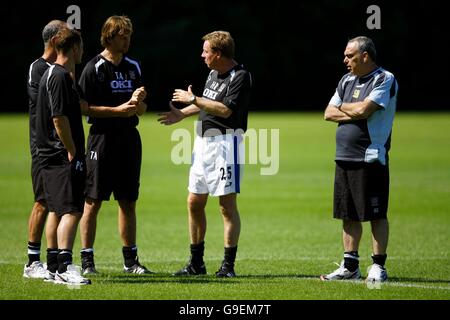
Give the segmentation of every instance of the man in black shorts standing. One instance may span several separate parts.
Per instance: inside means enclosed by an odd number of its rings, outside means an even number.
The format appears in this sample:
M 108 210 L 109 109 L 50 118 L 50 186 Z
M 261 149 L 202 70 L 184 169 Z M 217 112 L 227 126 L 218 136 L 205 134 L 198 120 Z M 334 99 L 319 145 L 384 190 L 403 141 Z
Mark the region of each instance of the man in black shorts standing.
M 358 250 L 362 234 L 362 221 L 371 221 L 372 235 L 373 263 L 368 272 L 367 281 L 377 281 L 382 282 L 388 280 L 385 265 L 388 240 L 388 224 L 387 215 L 389 191 L 389 179 L 388 152 L 390 148 L 391 133 L 396 106 L 398 85 L 393 74 L 376 65 L 376 49 L 371 39 L 361 36 L 348 41 L 344 54 L 344 62 L 349 71 L 340 81 L 335 93 L 325 111 L 324 120 L 338 122 L 336 137 L 336 163 L 334 193 L 334 217 L 343 220 L 343 235 L 344 259 L 339 268 L 330 274 L 321 276 L 321 280 L 352 280 L 361 278 Z
M 49 274 L 53 276 L 56 283 L 71 284 L 90 284 L 90 280 L 83 278 L 77 267 L 72 264 L 72 251 L 78 225 L 83 211 L 85 174 L 85 142 L 81 115 L 80 100 L 73 77 L 75 73 L 75 65 L 81 63 L 83 51 L 83 42 L 79 32 L 63 27 L 54 38 L 54 43 L 57 54 L 57 58 L 54 65 L 50 66 L 44 74 L 40 82 L 38 99 L 36 111 L 36 143 L 38 155 L 43 174 L 45 199 L 50 212 L 55 212 L 59 219 L 57 230 L 58 255 L 57 260 L 58 264 L 56 270 L 49 267 Z
M 81 240 L 82 247 L 81 252 L 83 274 L 97 274 L 94 261 L 94 245 L 96 230 L 97 216 L 103 201 L 108 201 L 112 192 L 119 205 L 119 230 L 123 246 L 122 251 L 124 259 L 124 272 L 140 274 L 151 272 L 139 263 L 136 242 L 136 203 L 139 191 L 142 149 L 140 136 L 136 127 L 139 121 L 138 117 L 146 111 L 147 106 L 144 101 L 146 94 L 143 84 L 140 64 L 127 56 L 133 29 L 130 19 L 125 16 L 112 16 L 107 19 L 102 28 L 101 43 L 105 49 L 88 63 L 83 70 L 79 83 L 89 107 L 89 117 L 88 122 L 92 125 L 89 132 L 86 161 L 87 165 L 86 198 L 83 217 L 80 224 Z
M 189 193 L 187 201 L 188 205 L 191 259 L 188 264 L 173 275 L 180 276 L 186 276 L 207 274 L 203 259 L 206 229 L 206 220 L 205 207 L 209 195 L 219 197 L 220 210 L 224 223 L 224 259 L 219 269 L 215 274 L 218 277 L 236 277 L 234 267 L 240 231 L 240 219 L 237 203 L 237 195 L 240 191 L 241 170 L 240 151 L 242 135 L 247 129 L 248 110 L 252 83 L 251 74 L 234 60 L 234 41 L 229 32 L 223 31 L 215 31 L 203 36 L 203 49 L 202 56 L 206 64 L 211 71 L 207 79 L 202 97 L 198 97 L 193 94 L 190 85 L 187 91 L 178 89 L 173 94 L 173 101 L 187 104 L 185 108 L 178 110 L 172 104 L 170 112 L 162 113 L 159 120 L 162 124 L 169 125 L 180 121 L 189 116 L 199 113 L 200 124 L 194 146 L 193 157 L 189 178 Z
M 56 59 L 56 51 L 54 47 L 52 39 L 60 29 L 68 26 L 65 22 L 58 20 L 51 20 L 44 28 L 42 32 L 42 36 L 44 44 L 44 54 L 30 65 L 27 84 L 27 89 L 29 100 L 29 122 L 30 148 L 32 159 L 31 173 L 32 175 L 32 183 L 35 201 L 28 222 L 28 262 L 24 267 L 23 276 L 26 278 L 45 278 L 46 272 L 45 266 L 41 263 L 40 258 L 41 240 L 48 212 L 45 199 L 42 174 L 42 170 L 37 153 L 36 138 L 36 107 L 40 81 L 43 74 Z M 54 214 L 50 214 L 47 221 L 46 233 L 47 245 L 47 263 L 56 264 L 57 254 L 57 243 L 56 228 L 58 222 Z

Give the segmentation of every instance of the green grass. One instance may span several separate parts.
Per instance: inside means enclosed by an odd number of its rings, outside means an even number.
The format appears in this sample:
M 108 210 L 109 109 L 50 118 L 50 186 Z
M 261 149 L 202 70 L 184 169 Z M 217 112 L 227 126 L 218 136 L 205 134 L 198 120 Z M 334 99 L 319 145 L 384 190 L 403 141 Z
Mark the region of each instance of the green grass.
M 323 283 L 317 277 L 335 268 L 332 261 L 340 261 L 342 256 L 341 222 L 331 218 L 334 165 L 334 124 L 325 122 L 320 113 L 252 114 L 249 119 L 250 128 L 280 129 L 280 171 L 274 176 L 259 175 L 262 165 L 247 165 L 239 198 L 242 226 L 236 269 L 239 278 L 223 280 L 210 276 L 218 267 L 223 255 L 223 227 L 216 198 L 210 198 L 207 208 L 208 223 L 205 258 L 209 276 L 190 279 L 180 279 L 169 276 L 187 261 L 189 244 L 186 208 L 188 165 L 173 165 L 170 160 L 170 152 L 175 143 L 169 138 L 175 127 L 193 128 L 193 119 L 173 127 L 160 126 L 153 115 L 143 117 L 139 126 L 143 142 L 143 157 L 140 196 L 138 204 L 138 241 L 140 261 L 158 273 L 148 276 L 132 276 L 121 273 L 122 262 L 121 247 L 117 229 L 117 207 L 114 201 L 104 203 L 99 218 L 95 247 L 97 267 L 102 274 L 92 278 L 94 284 L 73 291 L 65 287 L 22 278 L 22 269 L 26 259 L 27 221 L 33 200 L 31 185 L 27 119 L 26 115 L 0 115 L 0 299 L 214 299 L 282 299 L 286 300 L 315 299 L 450 299 L 450 113 L 400 113 L 395 118 L 391 154 L 390 239 L 387 266 L 391 282 L 382 285 L 381 290 L 369 290 L 364 283 Z M 363 276 L 371 260 L 370 226 L 364 223 L 365 230 L 360 249 Z M 79 264 L 80 240 L 76 238 L 74 262 Z M 44 238 L 42 258 L 46 259 Z

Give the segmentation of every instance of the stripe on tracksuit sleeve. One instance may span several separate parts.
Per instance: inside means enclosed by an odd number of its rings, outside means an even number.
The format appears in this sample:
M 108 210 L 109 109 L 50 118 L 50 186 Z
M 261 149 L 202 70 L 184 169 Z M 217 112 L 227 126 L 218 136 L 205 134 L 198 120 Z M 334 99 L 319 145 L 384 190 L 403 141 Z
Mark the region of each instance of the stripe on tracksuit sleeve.
M 236 135 L 234 138 L 233 149 L 234 147 L 234 164 L 235 168 L 234 172 L 235 178 L 235 189 L 236 193 L 240 193 L 240 165 L 238 159 L 239 159 L 238 154 L 238 143 Z

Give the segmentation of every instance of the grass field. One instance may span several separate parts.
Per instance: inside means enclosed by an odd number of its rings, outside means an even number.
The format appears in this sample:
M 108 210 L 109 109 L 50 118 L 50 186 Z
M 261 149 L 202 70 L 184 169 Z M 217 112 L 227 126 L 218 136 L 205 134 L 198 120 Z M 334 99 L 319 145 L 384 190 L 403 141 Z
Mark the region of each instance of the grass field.
M 342 257 L 341 222 L 331 218 L 332 203 L 334 140 L 335 124 L 324 122 L 320 113 L 252 114 L 249 119 L 250 128 L 280 129 L 280 171 L 271 177 L 259 175 L 262 165 L 247 165 L 239 198 L 242 226 L 236 268 L 239 277 L 225 280 L 216 279 L 212 275 L 219 265 L 223 255 L 222 223 L 216 198 L 210 198 L 207 208 L 208 224 L 205 256 L 208 276 L 191 279 L 174 278 L 170 274 L 187 263 L 189 246 L 185 200 L 189 166 L 171 164 L 170 151 L 176 143 L 169 140 L 174 127 L 161 127 L 153 114 L 145 116 L 139 126 L 143 142 L 143 158 L 140 195 L 138 206 L 138 242 L 140 261 L 157 274 L 148 276 L 123 275 L 122 270 L 121 244 L 117 229 L 117 208 L 115 202 L 104 203 L 99 216 L 96 244 L 96 262 L 101 275 L 92 278 L 94 284 L 73 291 L 65 287 L 22 278 L 23 265 L 26 261 L 27 221 L 33 200 L 29 170 L 28 131 L 26 115 L 0 115 L 0 299 L 144 299 L 148 300 L 205 299 L 309 300 L 316 299 L 450 299 L 450 113 L 399 113 L 395 118 L 391 153 L 390 240 L 387 265 L 390 281 L 378 290 L 371 290 L 363 283 L 321 282 L 317 276 L 333 270 Z M 370 264 L 371 244 L 368 224 L 364 224 L 365 229 L 360 250 L 362 273 Z M 74 249 L 74 262 L 80 264 L 78 236 Z M 193 129 L 193 119 L 176 126 Z M 44 238 L 41 258 L 46 259 Z

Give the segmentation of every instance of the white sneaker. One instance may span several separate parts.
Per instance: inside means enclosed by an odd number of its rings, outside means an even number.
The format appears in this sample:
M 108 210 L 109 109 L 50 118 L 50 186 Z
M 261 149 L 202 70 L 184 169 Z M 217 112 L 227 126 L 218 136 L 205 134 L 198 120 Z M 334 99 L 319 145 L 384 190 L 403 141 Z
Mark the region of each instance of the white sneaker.
M 67 271 L 63 273 L 56 272 L 55 279 L 54 283 L 60 284 L 75 285 L 82 285 L 91 284 L 91 281 L 81 276 L 80 269 L 81 271 L 80 267 L 72 264 L 67 266 Z
M 366 282 L 383 282 L 387 281 L 387 277 L 388 278 L 386 269 L 378 264 L 374 264 L 368 268 L 368 275 L 366 279 Z
M 339 280 L 357 280 L 361 278 L 361 276 L 360 269 L 358 268 L 354 271 L 352 272 L 348 270 L 348 269 L 344 267 L 344 261 L 342 261 L 340 265 L 336 263 L 339 267 L 338 269 L 327 275 L 321 275 L 320 278 L 322 281 Z
M 46 265 L 41 263 L 40 261 L 34 261 L 30 266 L 24 265 L 23 277 L 27 278 L 40 279 L 44 279 L 47 272 L 46 271 Z

